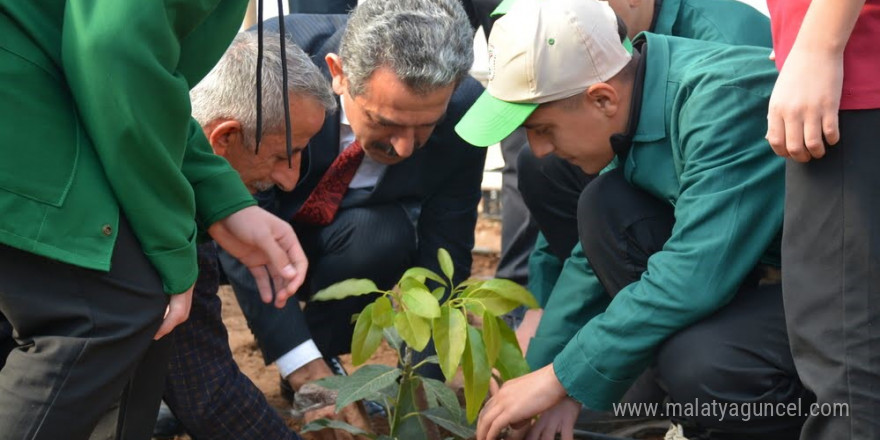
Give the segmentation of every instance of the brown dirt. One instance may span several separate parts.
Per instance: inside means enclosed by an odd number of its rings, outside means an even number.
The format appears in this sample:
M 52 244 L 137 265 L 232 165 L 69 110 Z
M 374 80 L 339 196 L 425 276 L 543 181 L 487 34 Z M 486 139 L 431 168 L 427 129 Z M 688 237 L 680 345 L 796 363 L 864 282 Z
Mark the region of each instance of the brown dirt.
M 243 372 L 262 390 L 270 404 L 278 410 L 291 428 L 298 430 L 301 422 L 289 417 L 289 404 L 280 396 L 279 385 L 279 373 L 274 365 L 266 366 L 254 339 L 247 326 L 246 321 L 231 290 L 227 285 L 220 289 L 219 295 L 222 301 L 222 317 L 228 331 L 230 347 L 234 357 Z M 472 277 L 493 277 L 498 260 L 498 252 L 500 248 L 500 221 L 480 218 L 476 230 L 476 244 L 472 269 Z M 384 343 L 368 363 L 378 363 L 388 365 L 396 365 L 396 354 Z M 340 356 L 349 373 L 357 369 L 351 365 L 350 356 Z M 175 440 L 190 440 L 190 436 L 181 436 Z M 309 440 L 309 434 L 303 434 L 304 439 Z

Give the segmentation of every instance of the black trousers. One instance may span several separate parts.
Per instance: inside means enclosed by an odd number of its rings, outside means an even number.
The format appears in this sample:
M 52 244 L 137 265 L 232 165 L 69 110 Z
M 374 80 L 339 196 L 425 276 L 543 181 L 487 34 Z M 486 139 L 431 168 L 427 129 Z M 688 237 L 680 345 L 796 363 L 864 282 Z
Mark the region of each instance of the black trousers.
M 521 151 L 529 149 L 524 128 L 516 129 L 509 137 L 501 141 L 501 149 L 504 162 L 502 173 L 501 207 L 502 221 L 501 253 L 496 273 L 497 278 L 509 279 L 525 286 L 528 281 L 528 261 L 536 240 L 538 230 L 537 225 L 532 219 L 518 187 L 518 157 Z
M 880 439 L 880 287 L 880 127 L 880 109 L 859 111 L 843 111 L 839 112 L 840 143 L 827 149 L 826 157 L 805 164 L 789 161 L 786 166 L 786 199 L 783 244 L 783 281 L 786 317 L 795 363 L 805 385 L 817 394 L 818 402 L 831 414 L 835 407 L 848 409 L 846 416 L 818 415 L 809 419 L 804 427 L 802 439 Z
M 683 405 L 714 402 L 759 408 L 762 404 L 793 403 L 805 406 L 812 402 L 812 396 L 799 382 L 789 348 L 782 304 L 781 284 L 761 285 L 758 270 L 742 284 L 735 298 L 712 315 L 672 336 L 658 348 L 654 369 L 658 383 L 667 391 L 671 402 Z M 675 219 L 671 206 L 630 185 L 619 169 L 596 177 L 584 190 L 578 202 L 578 226 L 580 242 L 598 277 L 610 295 L 614 296 L 624 287 L 640 278 L 650 256 L 661 249 L 670 236 Z M 741 416 L 720 418 L 721 414 L 698 414 L 680 418 L 692 438 L 709 434 L 710 438 L 797 439 L 804 418 L 752 412 L 746 421 Z
M 581 169 L 554 155 L 541 158 L 536 158 L 529 148 L 523 148 L 519 154 L 518 163 L 518 188 L 534 222 L 547 240 L 551 253 L 562 261 L 568 258 L 578 241 L 577 219 L 578 199 L 581 193 L 594 176 L 587 175 Z
M 158 408 L 170 340 L 164 339 L 155 344 L 152 339 L 161 322 L 168 301 L 160 279 L 124 220 L 120 219 L 119 232 L 113 254 L 111 270 L 107 273 L 75 267 L 0 244 L 0 311 L 12 326 L 17 347 L 11 351 L 0 374 L 0 439 L 81 439 L 94 438 L 144 439 L 150 436 Z
M 359 312 L 376 297 L 370 295 L 329 302 L 307 302 L 312 294 L 334 283 L 351 278 L 365 278 L 373 280 L 381 288 L 392 288 L 404 271 L 412 265 L 417 251 L 417 235 L 414 221 L 405 207 L 397 203 L 340 209 L 332 224 L 322 227 L 294 225 L 296 232 L 309 259 L 309 269 L 305 283 L 295 297 L 299 301 L 307 301 L 306 307 L 301 310 L 298 301 L 291 301 L 282 310 L 261 302 L 252 277 L 247 269 L 227 254 L 221 252 L 221 264 L 268 365 L 311 337 L 324 356 L 332 356 L 349 352 L 354 325 L 351 321 L 352 315 Z

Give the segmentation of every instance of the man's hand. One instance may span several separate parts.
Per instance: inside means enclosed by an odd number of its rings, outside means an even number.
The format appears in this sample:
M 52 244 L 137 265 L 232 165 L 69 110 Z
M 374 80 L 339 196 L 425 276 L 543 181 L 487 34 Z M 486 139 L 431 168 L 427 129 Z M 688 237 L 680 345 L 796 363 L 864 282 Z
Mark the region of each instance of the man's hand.
M 338 420 L 367 431 L 371 431 L 370 425 L 364 412 L 360 407 L 358 403 L 354 403 L 345 407 L 337 414 L 333 405 L 311 411 L 305 413 L 304 418 L 304 423 L 308 423 L 315 420 L 323 418 Z M 312 432 L 313 437 L 319 440 L 353 440 L 360 437 L 342 430 L 326 429 L 322 429 L 324 430 Z
M 303 418 L 305 423 L 324 418 L 339 420 L 367 431 L 371 431 L 369 422 L 364 411 L 356 402 L 343 408 L 339 413 L 334 412 L 336 406 L 332 405 L 306 412 Z M 305 384 L 326 377 L 333 376 L 332 372 L 323 359 L 319 358 L 308 363 L 290 375 L 287 379 L 294 390 L 298 390 Z M 354 440 L 355 436 L 345 431 L 329 429 L 312 432 L 313 437 L 319 440 Z
M 533 440 L 554 439 L 558 432 L 560 435 L 560 440 L 573 440 L 573 428 L 581 408 L 581 404 L 570 397 L 566 397 L 549 409 L 543 412 L 530 431 L 527 440 Z
M 843 81 L 843 55 L 821 51 L 798 50 L 797 45 L 790 53 L 774 87 L 769 103 L 767 139 L 776 154 L 783 157 L 789 157 L 799 162 L 806 162 L 814 158 L 822 158 L 825 153 L 825 142 L 832 146 L 839 141 L 838 115 Z
M 279 308 L 284 307 L 288 298 L 292 297 L 304 281 L 308 265 L 306 257 L 299 242 L 290 225 L 286 222 L 258 207 L 251 206 L 234 213 L 210 226 L 208 232 L 219 245 L 249 268 L 255 279 L 262 300 L 266 303 L 272 302 L 274 289 L 275 306 Z
M 161 325 L 154 337 L 154 340 L 158 340 L 172 331 L 178 325 L 184 322 L 188 317 L 191 307 L 193 292 L 195 284 L 184 292 L 179 294 L 173 295 L 170 298 L 169 304 L 166 309 L 165 316 Z
M 498 393 L 489 400 L 481 412 L 477 426 L 477 440 L 496 440 L 501 432 L 509 426 L 515 429 L 521 427 L 533 417 L 547 410 L 556 404 L 566 396 L 565 390 L 557 378 L 551 364 L 527 375 L 507 381 L 501 388 Z

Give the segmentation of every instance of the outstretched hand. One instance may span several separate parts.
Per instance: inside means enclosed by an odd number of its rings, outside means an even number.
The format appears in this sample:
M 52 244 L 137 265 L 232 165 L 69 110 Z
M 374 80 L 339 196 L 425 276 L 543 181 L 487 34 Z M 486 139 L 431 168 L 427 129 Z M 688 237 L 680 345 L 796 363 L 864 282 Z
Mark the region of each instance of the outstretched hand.
M 566 396 L 566 392 L 562 385 L 557 378 L 551 364 L 527 375 L 507 381 L 500 389 L 486 404 L 480 414 L 477 426 L 477 440 L 496 440 L 503 430 L 509 427 L 516 429 L 521 427 L 529 422 L 531 418 L 551 408 Z
M 279 308 L 284 307 L 288 298 L 294 295 L 305 279 L 308 263 L 301 246 L 293 230 L 289 224 L 259 207 L 251 206 L 236 212 L 210 226 L 207 230 L 214 240 L 230 254 L 240 260 L 253 274 L 263 302 L 268 303 L 274 301 L 275 306 Z

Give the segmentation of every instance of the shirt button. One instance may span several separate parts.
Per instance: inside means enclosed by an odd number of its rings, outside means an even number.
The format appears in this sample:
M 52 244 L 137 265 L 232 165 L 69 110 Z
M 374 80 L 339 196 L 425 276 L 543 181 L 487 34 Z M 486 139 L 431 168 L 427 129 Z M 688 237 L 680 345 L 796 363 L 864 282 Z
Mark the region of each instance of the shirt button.
M 111 226 L 109 224 L 105 224 L 102 228 L 102 231 L 105 236 L 111 236 L 113 231 Z

